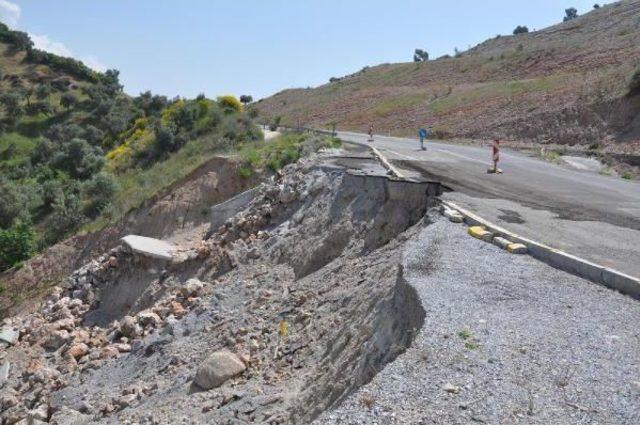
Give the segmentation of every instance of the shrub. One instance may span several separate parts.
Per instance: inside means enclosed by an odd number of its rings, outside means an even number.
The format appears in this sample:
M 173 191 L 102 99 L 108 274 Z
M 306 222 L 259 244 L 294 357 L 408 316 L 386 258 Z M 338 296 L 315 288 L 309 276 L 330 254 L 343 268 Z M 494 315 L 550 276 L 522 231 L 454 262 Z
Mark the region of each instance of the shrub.
M 280 125 L 282 118 L 281 116 L 277 116 L 273 119 L 272 123 L 269 124 L 269 127 L 270 131 L 277 131 L 277 130 Z
M 33 63 L 46 65 L 59 72 L 64 72 L 80 79 L 92 82 L 97 82 L 102 78 L 101 74 L 84 65 L 81 61 L 71 58 L 59 56 L 45 51 L 29 48 L 27 56 L 27 60 Z
M 18 118 L 23 112 L 21 105 L 21 101 L 20 97 L 17 93 L 13 92 L 9 92 L 1 95 L 0 98 L 0 103 L 4 106 L 5 110 L 7 116 L 14 119 Z
M 640 65 L 638 65 L 632 75 L 629 81 L 628 87 L 629 91 L 629 95 L 636 95 L 640 94 Z
M 0 41 L 7 43 L 13 46 L 14 49 L 19 50 L 27 50 L 32 49 L 33 43 L 27 33 L 18 31 L 13 31 L 9 29 L 7 25 L 0 23 Z
M 0 271 L 6 270 L 12 267 L 18 263 L 27 259 L 34 253 L 35 245 L 35 234 L 32 227 L 27 222 L 18 222 L 13 226 L 6 230 L 0 229 Z
M 235 96 L 229 95 L 224 95 L 226 96 L 221 96 L 217 98 L 217 102 L 218 102 L 225 112 L 241 112 L 243 108 L 242 104 Z
M 60 105 L 67 109 L 68 110 L 72 107 L 77 103 L 77 99 L 74 94 L 68 93 L 66 93 L 61 96 L 60 103 Z
M 428 61 L 429 59 L 429 53 L 422 49 L 415 49 L 413 58 L 414 62 L 419 62 Z
M 105 210 L 111 203 L 115 194 L 118 190 L 118 186 L 114 179 L 109 175 L 105 173 L 99 173 L 94 176 L 84 184 L 84 194 L 89 199 L 84 211 L 86 215 L 93 218 Z
M 39 84 L 36 89 L 35 93 L 37 98 L 41 100 L 43 100 L 47 98 L 51 93 L 52 89 L 50 85 L 48 84 Z
M 515 35 L 527 33 L 529 32 L 529 30 L 527 26 L 521 26 L 519 25 L 514 29 L 513 34 Z
M 571 8 L 565 9 L 565 16 L 563 20 L 563 22 L 567 22 L 574 19 L 578 17 L 578 12 L 576 8 L 572 7 Z
M 26 106 L 26 111 L 27 115 L 35 115 L 42 114 L 49 115 L 53 113 L 53 109 L 49 103 L 45 101 L 37 101 L 39 102 L 34 102 Z

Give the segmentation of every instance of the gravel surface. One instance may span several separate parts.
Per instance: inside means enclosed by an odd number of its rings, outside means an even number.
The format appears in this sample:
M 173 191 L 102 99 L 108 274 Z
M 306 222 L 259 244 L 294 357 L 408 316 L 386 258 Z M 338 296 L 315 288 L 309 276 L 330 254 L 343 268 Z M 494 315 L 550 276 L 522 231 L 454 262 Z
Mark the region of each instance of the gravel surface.
M 425 324 L 409 350 L 383 369 L 371 382 L 354 393 L 337 408 L 320 417 L 316 423 L 339 424 L 476 423 L 605 424 L 640 424 L 640 332 L 637 325 L 640 318 L 640 304 L 622 295 L 547 266 L 527 256 L 514 256 L 468 236 L 464 225 L 455 225 L 438 218 L 408 242 L 404 256 L 405 276 L 418 293 L 426 313 Z

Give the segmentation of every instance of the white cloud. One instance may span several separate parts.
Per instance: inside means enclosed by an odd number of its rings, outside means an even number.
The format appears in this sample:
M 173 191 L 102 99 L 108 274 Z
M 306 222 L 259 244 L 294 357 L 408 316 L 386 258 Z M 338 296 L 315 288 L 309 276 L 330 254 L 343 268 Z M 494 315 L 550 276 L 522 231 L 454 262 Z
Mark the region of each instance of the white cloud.
M 30 34 L 30 37 L 32 40 L 36 49 L 42 50 L 61 56 L 69 57 L 73 56 L 72 51 L 67 47 L 63 43 L 51 40 L 45 35 Z
M 15 28 L 19 20 L 21 14 L 21 10 L 20 6 L 7 0 L 0 0 L 0 20 L 11 28 Z
M 100 61 L 98 58 L 92 55 L 87 56 L 83 57 L 80 60 L 86 65 L 96 71 L 103 72 L 105 72 L 108 68 L 108 66 Z
M 73 51 L 64 44 L 64 43 L 52 40 L 46 35 L 29 34 L 34 44 L 35 48 L 49 52 L 60 56 L 69 57 L 74 57 Z M 0 20 L 11 28 L 15 29 L 18 25 L 21 14 L 21 9 L 19 5 L 7 0 L 0 0 Z M 108 67 L 103 63 L 94 55 L 88 55 L 83 57 L 79 58 L 84 64 L 93 69 L 100 72 L 104 72 Z

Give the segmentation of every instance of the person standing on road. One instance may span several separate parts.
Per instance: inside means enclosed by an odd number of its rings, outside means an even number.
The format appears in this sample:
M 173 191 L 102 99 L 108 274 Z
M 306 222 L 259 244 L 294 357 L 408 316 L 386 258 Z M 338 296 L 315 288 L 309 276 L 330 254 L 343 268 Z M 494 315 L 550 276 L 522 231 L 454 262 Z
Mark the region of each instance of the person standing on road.
M 493 140 L 492 147 L 492 151 L 493 169 L 488 170 L 492 173 L 496 173 L 497 174 L 502 173 L 502 170 L 498 168 L 498 163 L 500 159 L 499 149 L 499 145 L 500 141 L 497 138 Z
M 430 127 L 429 129 L 421 128 L 418 133 L 420 141 L 420 149 L 424 151 L 426 150 L 426 147 L 424 146 L 424 142 L 426 138 L 430 135 Z
M 369 133 L 369 140 L 367 141 L 372 142 L 374 141 L 373 134 L 373 125 L 370 125 L 368 135 Z

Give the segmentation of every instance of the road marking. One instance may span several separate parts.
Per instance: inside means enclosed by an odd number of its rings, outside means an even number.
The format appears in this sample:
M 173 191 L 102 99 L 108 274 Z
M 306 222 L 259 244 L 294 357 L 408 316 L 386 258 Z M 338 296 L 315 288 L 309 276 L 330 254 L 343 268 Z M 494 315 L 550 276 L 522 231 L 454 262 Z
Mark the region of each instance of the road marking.
M 448 154 L 457 157 L 465 159 L 474 162 L 480 163 L 484 165 L 488 164 L 487 163 L 487 162 L 470 157 L 460 154 L 445 150 L 435 149 L 434 150 L 436 151 Z
M 468 160 L 486 165 L 488 163 L 483 161 L 460 154 L 459 154 L 445 150 L 431 148 L 432 151 L 440 152 Z M 391 153 L 410 160 L 422 160 L 417 157 L 413 157 L 385 148 L 384 150 Z
M 383 149 L 386 151 L 401 157 L 411 160 L 415 160 L 418 158 L 411 157 L 400 153 L 389 149 Z

